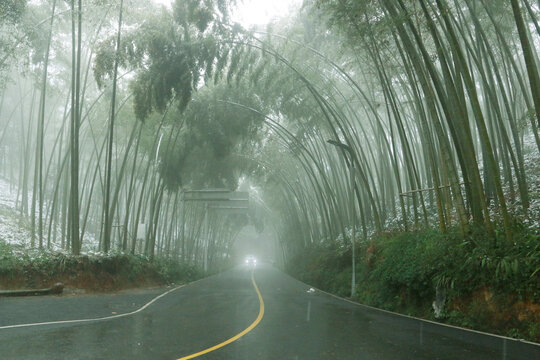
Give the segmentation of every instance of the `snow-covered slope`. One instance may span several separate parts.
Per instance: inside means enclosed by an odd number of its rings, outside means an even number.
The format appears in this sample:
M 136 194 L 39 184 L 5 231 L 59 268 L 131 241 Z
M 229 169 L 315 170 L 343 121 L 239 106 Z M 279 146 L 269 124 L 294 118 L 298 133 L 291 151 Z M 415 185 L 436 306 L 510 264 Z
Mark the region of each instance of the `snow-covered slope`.
M 16 210 L 16 196 L 17 198 L 16 188 L 12 188 L 6 180 L 0 177 L 0 239 L 6 241 L 7 243 L 25 246 L 29 245 L 30 239 L 29 225 L 26 220 Z

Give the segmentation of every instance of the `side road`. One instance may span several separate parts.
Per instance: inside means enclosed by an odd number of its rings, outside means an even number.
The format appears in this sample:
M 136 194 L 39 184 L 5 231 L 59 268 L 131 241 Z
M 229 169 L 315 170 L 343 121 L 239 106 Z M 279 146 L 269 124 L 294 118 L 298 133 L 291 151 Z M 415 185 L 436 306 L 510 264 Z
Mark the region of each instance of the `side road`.
M 80 319 L 97 318 L 131 312 L 140 308 L 157 296 L 173 288 L 178 285 L 140 289 L 123 290 L 112 294 L 108 293 L 82 294 L 77 295 L 66 293 L 62 295 L 30 297 L 0 297 L 0 327 L 21 324 Z

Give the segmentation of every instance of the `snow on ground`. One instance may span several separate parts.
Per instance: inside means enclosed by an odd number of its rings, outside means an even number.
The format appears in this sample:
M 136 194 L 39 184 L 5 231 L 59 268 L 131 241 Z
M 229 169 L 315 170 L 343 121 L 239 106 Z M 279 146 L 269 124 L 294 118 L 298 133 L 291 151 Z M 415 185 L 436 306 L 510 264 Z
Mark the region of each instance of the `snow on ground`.
M 11 186 L 9 182 L 0 175 L 0 241 L 4 241 L 12 245 L 18 245 L 24 248 L 30 248 L 31 242 L 30 221 L 28 217 L 22 215 L 16 208 L 17 200 L 17 187 Z M 93 254 L 100 245 L 96 238 L 95 234 L 86 232 L 83 239 L 82 250 L 83 253 Z M 62 249 L 60 245 L 61 234 L 58 232 L 56 238 L 56 243 L 52 243 L 50 249 L 54 252 L 65 252 L 66 250 Z M 44 241 L 46 243 L 46 233 Z M 31 198 L 31 193 L 28 194 Z
M 0 176 L 0 239 L 8 243 L 16 245 L 28 246 L 30 243 L 30 234 L 27 222 L 16 210 L 16 201 L 17 193 L 15 189 L 10 186 L 9 182 L 8 182 Z
M 16 197 L 16 191 L 10 187 L 9 182 L 4 179 L 0 176 L 0 207 L 5 207 L 13 209 L 15 209 Z

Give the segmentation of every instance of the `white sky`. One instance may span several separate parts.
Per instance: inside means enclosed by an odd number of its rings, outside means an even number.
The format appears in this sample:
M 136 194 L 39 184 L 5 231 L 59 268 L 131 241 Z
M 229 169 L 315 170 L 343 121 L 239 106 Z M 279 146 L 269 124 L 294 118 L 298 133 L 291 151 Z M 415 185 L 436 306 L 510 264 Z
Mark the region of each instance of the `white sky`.
M 303 0 L 238 0 L 237 8 L 233 13 L 232 17 L 234 21 L 238 22 L 245 27 L 249 27 L 255 25 L 265 24 L 276 18 L 287 16 L 290 12 L 299 8 Z M 169 5 L 175 0 L 153 0 L 154 2 L 171 6 Z

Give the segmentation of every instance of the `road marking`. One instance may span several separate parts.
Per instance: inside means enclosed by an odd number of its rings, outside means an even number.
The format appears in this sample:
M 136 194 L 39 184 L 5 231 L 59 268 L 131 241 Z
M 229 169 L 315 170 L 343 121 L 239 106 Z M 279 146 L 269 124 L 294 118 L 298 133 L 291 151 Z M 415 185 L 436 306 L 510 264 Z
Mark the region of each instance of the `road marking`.
M 127 313 L 97 318 L 83 319 L 66 320 L 35 323 L 21 324 L 2 326 L 1 325 L 0 330 L 4 329 L 8 329 L 26 327 L 37 326 L 58 324 L 77 323 L 92 322 L 123 317 L 133 315 L 142 311 L 159 299 L 176 290 L 186 285 L 180 285 L 157 296 L 137 310 Z
M 438 322 L 420 318 L 391 311 L 378 308 L 360 303 L 344 298 L 317 288 L 317 292 L 318 291 L 327 295 L 335 298 L 352 304 L 357 306 L 366 308 L 380 312 L 390 314 L 395 316 L 407 318 L 419 321 L 421 323 L 429 323 L 438 326 L 461 330 L 497 338 L 510 341 L 529 344 L 534 345 L 538 345 L 538 343 L 533 342 L 522 339 L 518 339 L 490 333 L 480 331 L 471 329 L 448 324 Z M 308 286 L 311 286 L 307 284 L 290 276 L 289 277 Z
M 258 296 L 260 306 L 258 315 L 254 322 L 249 326 L 241 332 L 225 341 L 216 345 L 206 349 L 190 355 L 182 357 L 176 360 L 185 360 L 194 358 L 216 350 L 229 344 L 237 340 L 255 328 L 259 324 L 263 317 L 264 313 L 264 302 L 262 296 L 256 283 L 254 277 L 254 270 L 252 270 L 251 277 L 252 283 Z

